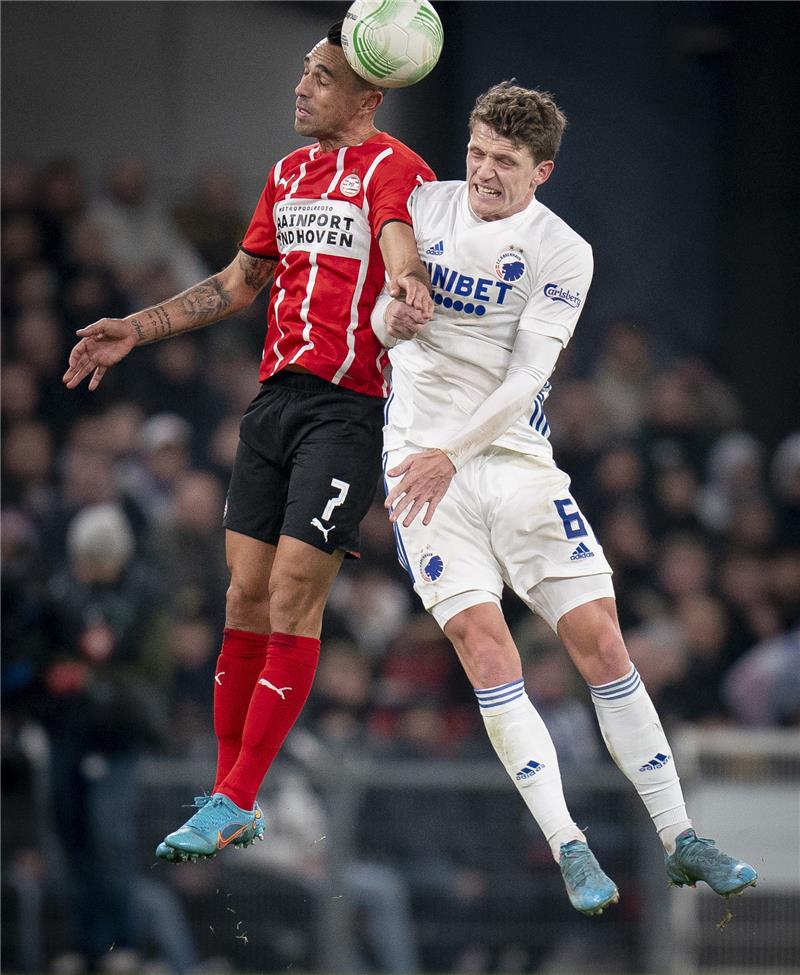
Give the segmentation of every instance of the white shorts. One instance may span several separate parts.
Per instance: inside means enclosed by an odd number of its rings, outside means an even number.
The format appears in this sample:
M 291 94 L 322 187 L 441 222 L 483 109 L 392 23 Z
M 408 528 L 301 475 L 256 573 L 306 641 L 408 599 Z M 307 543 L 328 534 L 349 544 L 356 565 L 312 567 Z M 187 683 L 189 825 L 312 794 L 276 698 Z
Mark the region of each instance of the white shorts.
M 394 526 L 399 560 L 411 577 L 417 594 L 442 628 L 456 613 L 488 599 L 499 604 L 505 584 L 554 629 L 565 612 L 596 598 L 614 597 L 611 569 L 592 530 L 569 493 L 570 478 L 549 460 L 492 446 L 458 471 L 428 526 L 423 526 L 421 513 L 407 529 L 399 520 Z M 390 469 L 411 453 L 422 449 L 408 444 L 385 454 L 384 470 Z M 386 477 L 388 491 L 398 480 Z

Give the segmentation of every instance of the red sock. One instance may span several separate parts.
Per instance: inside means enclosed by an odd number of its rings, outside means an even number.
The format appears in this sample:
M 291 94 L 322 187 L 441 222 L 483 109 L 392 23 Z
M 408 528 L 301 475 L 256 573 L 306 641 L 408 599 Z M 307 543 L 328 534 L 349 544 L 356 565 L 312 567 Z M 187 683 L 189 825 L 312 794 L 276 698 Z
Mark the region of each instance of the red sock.
M 318 639 L 273 632 L 269 638 L 266 663 L 254 688 L 243 731 L 241 747 L 236 763 L 217 789 L 243 809 L 251 810 L 263 779 L 304 705 L 312 685 L 319 657 L 320 643 Z
M 221 651 L 216 666 L 213 704 L 214 728 L 218 746 L 216 775 L 212 793 L 217 792 L 222 781 L 236 762 L 241 745 L 242 734 L 252 693 L 265 662 L 269 635 L 227 628 L 224 632 Z

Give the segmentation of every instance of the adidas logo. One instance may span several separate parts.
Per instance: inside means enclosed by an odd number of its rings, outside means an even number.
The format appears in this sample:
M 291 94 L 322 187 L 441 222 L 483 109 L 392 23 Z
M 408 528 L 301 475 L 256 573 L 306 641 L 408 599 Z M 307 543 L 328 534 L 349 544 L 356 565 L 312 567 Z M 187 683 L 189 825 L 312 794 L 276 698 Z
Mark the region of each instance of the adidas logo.
M 669 755 L 666 755 L 658 752 L 650 761 L 639 768 L 639 772 L 646 772 L 655 770 L 663 767 L 671 760 Z
M 595 554 L 582 542 L 575 549 L 570 557 L 570 561 L 576 561 L 588 558 L 594 557 Z
M 443 240 L 440 240 L 425 251 L 425 255 L 435 256 L 439 256 L 443 255 L 444 249 Z
M 539 763 L 534 760 L 531 760 L 521 769 L 517 772 L 515 778 L 517 781 L 521 781 L 529 779 L 536 775 L 539 771 L 543 770 L 546 766 L 545 764 Z

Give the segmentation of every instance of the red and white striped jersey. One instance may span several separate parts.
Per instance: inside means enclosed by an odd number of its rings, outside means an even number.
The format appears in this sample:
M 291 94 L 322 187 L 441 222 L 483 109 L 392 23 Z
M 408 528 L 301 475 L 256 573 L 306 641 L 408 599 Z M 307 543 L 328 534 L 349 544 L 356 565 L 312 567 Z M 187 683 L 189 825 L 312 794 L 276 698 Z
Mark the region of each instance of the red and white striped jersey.
M 418 185 L 436 178 L 425 162 L 405 145 L 383 132 L 358 145 L 322 152 L 318 143 L 295 151 L 274 165 L 241 246 L 248 255 L 278 259 L 268 309 L 267 331 L 259 376 L 261 382 L 291 364 L 298 364 L 327 381 L 368 395 L 386 396 L 383 372 L 387 356 L 370 326 L 371 311 L 385 280 L 385 269 L 377 239 L 384 224 L 397 220 L 411 225 L 407 204 L 410 194 Z

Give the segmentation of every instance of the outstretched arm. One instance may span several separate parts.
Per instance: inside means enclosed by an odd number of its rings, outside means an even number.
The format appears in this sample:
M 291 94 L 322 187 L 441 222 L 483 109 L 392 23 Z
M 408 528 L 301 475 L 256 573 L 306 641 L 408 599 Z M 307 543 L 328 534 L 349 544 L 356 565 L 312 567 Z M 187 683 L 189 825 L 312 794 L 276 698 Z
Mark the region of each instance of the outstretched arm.
M 102 319 L 77 331 L 80 340 L 72 349 L 63 382 L 72 390 L 90 373 L 89 390 L 95 390 L 108 369 L 127 355 L 134 347 L 155 342 L 210 325 L 241 310 L 251 303 L 270 278 L 275 264 L 274 260 L 255 257 L 240 251 L 230 265 L 220 272 L 166 301 L 122 319 Z
M 409 526 L 427 504 L 423 524 L 429 524 L 438 504 L 444 496 L 457 470 L 500 436 L 527 410 L 552 372 L 562 347 L 560 340 L 527 331 L 518 331 L 506 376 L 503 382 L 478 408 L 451 442 L 441 447 L 411 454 L 397 466 L 386 473 L 389 477 L 402 477 L 388 494 L 385 504 L 390 511 L 390 521 L 398 521 L 405 512 L 404 525 Z

